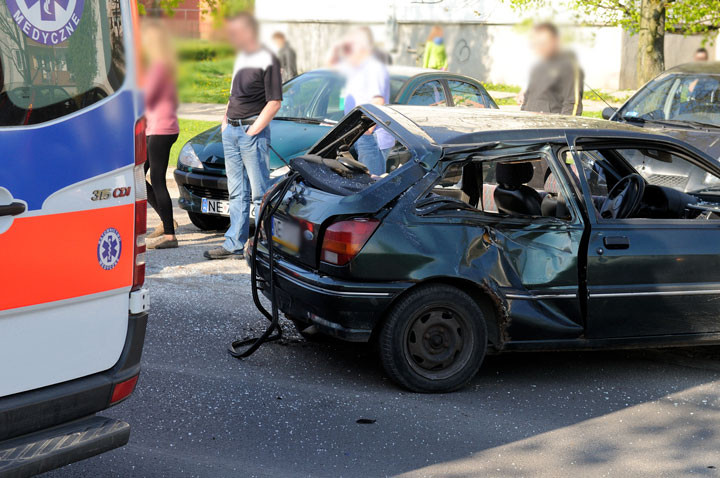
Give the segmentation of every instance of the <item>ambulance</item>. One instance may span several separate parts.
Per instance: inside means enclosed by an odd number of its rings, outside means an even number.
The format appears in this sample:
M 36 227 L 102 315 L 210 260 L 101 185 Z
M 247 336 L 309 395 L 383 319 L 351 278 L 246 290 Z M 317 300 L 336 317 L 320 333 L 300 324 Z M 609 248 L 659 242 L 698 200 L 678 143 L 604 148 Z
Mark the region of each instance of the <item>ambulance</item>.
M 129 398 L 137 384 L 149 306 L 148 291 L 144 288 L 145 264 L 146 201 L 143 164 L 146 159 L 145 124 L 140 89 L 136 1 L 121 0 L 0 0 L 0 476 L 31 476 L 125 445 L 131 428 L 124 420 L 101 417 L 98 413 Z

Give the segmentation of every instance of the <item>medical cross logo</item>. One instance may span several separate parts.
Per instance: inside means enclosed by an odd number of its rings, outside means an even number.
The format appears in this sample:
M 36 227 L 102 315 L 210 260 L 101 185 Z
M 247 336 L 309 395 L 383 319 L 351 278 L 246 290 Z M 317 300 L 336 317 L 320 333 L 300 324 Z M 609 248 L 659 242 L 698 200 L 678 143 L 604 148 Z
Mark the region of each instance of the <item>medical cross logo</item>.
M 119 232 L 113 228 L 107 228 L 101 236 L 98 243 L 97 254 L 98 261 L 101 267 L 106 270 L 111 270 L 116 266 L 119 260 L 121 252 L 121 240 Z
M 65 41 L 74 33 L 81 19 L 85 0 L 5 0 L 8 8 L 14 20 L 24 34 L 36 42 L 48 45 L 56 45 Z

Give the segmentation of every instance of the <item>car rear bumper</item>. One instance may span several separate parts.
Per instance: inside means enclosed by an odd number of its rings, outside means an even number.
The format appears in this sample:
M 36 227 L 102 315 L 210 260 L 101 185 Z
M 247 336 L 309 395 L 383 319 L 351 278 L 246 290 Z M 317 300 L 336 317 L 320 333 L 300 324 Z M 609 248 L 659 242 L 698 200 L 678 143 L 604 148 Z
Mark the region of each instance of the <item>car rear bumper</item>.
M 136 377 L 140 371 L 140 363 L 148 313 L 129 314 L 128 331 L 124 347 L 119 360 L 110 370 L 59 384 L 0 398 L 0 477 L 11 476 L 27 476 L 80 460 L 125 444 L 129 435 L 129 427 L 126 423 L 93 416 L 98 412 L 118 403 L 110 403 L 115 385 Z
M 178 203 L 181 209 L 196 213 L 202 213 L 202 198 L 228 200 L 227 178 L 224 176 L 219 176 L 175 169 L 174 173 L 174 177 L 179 189 L 180 196 Z
M 410 283 L 395 282 L 381 283 L 364 283 L 341 280 L 306 269 L 281 258 L 276 258 L 275 263 L 275 291 L 278 301 L 279 309 L 295 321 L 315 326 L 319 332 L 347 341 L 358 342 L 369 342 L 373 330 L 395 298 L 410 287 Z M 269 280 L 269 270 L 266 250 L 258 248 L 258 256 L 257 267 L 259 279 L 266 285 Z M 269 286 L 263 285 L 263 294 L 270 298 Z M 248 261 L 252 260 L 248 254 Z

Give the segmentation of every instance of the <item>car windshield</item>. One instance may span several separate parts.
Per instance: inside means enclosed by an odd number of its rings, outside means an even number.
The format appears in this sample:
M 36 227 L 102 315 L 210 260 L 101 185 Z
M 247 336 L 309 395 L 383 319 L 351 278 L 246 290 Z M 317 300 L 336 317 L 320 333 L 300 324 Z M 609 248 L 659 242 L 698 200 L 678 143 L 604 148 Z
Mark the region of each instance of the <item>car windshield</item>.
M 282 105 L 276 116 L 276 119 L 304 120 L 309 122 L 338 121 L 344 116 L 344 99 L 342 95 L 344 80 L 341 75 L 332 71 L 305 73 L 283 84 L 283 98 Z M 391 98 L 395 98 L 407 79 L 406 77 L 391 76 Z
M 701 126 L 720 127 L 720 75 L 694 74 L 669 74 L 660 77 L 645 86 L 636 97 L 632 99 L 619 111 L 619 115 L 623 120 L 640 122 L 649 121 L 687 123 L 688 126 Z

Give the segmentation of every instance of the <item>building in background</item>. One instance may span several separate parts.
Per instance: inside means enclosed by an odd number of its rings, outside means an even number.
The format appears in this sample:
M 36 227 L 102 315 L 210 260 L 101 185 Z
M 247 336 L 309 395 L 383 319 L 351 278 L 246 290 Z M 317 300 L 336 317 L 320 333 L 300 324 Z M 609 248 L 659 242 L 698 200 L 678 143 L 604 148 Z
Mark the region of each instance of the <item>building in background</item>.
M 316 0 L 255 0 L 255 12 L 262 25 L 262 37 L 267 43 L 274 31 L 283 31 L 296 50 L 299 71 L 303 71 L 323 66 L 328 49 L 347 29 L 350 24 L 369 25 L 378 42 L 392 54 L 394 64 L 419 65 L 428 33 L 432 25 L 441 24 L 444 28 L 450 71 L 461 73 L 489 82 L 523 86 L 534 59 L 529 49 L 527 35 L 532 19 L 513 11 L 507 2 L 499 0 L 366 0 L 360 1 Z M 568 13 L 553 18 L 561 28 L 563 36 L 577 54 L 586 74 L 586 83 L 593 87 L 613 90 L 634 88 L 637 38 L 629 35 L 619 27 L 593 26 L 578 26 L 575 19 Z M 701 38 L 666 34 L 666 68 L 692 60 L 693 53 L 701 44 Z M 539 11 L 536 20 L 547 20 L 552 12 Z M 716 59 L 716 51 L 712 48 L 709 56 Z
M 145 7 L 146 15 L 149 17 L 162 18 L 164 23 L 174 36 L 186 38 L 205 39 L 210 39 L 217 36 L 214 23 L 212 16 L 208 12 L 208 8 L 204 0 L 182 0 L 174 10 L 174 15 L 169 15 L 159 6 L 159 2 L 152 0 L 139 0 Z

